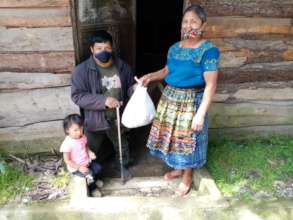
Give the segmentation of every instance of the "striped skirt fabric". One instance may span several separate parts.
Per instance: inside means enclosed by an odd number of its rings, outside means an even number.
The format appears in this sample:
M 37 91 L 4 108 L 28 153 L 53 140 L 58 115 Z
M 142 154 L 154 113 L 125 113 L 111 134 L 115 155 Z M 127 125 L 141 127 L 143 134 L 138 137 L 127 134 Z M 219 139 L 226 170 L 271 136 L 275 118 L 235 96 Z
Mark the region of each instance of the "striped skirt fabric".
M 196 89 L 189 89 L 175 88 L 167 85 L 163 93 L 157 108 L 157 112 L 150 133 L 147 144 L 151 154 L 159 157 L 165 161 L 167 165 L 176 169 L 197 168 L 201 167 L 206 163 L 206 159 L 208 136 L 207 134 L 208 130 L 208 125 L 207 116 L 206 116 L 203 130 L 199 132 L 194 132 L 191 128 L 192 120 L 202 100 L 203 92 Z

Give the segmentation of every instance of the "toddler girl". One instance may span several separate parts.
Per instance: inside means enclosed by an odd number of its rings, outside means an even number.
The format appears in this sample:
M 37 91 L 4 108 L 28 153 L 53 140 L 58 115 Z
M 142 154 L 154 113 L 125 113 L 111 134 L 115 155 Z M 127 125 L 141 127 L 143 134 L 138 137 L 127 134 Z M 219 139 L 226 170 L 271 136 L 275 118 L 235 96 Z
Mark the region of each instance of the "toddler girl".
M 83 120 L 80 115 L 76 114 L 71 114 L 66 117 L 63 121 L 63 125 L 66 136 L 60 148 L 60 152 L 62 152 L 64 160 L 67 166 L 68 171 L 75 175 L 82 177 L 85 177 L 88 184 L 89 185 L 95 182 L 97 176 L 101 171 L 101 165 L 93 161 L 96 157 L 94 153 L 90 151 L 87 145 L 87 139 L 83 132 Z M 101 187 L 102 183 L 100 180 L 95 183 Z

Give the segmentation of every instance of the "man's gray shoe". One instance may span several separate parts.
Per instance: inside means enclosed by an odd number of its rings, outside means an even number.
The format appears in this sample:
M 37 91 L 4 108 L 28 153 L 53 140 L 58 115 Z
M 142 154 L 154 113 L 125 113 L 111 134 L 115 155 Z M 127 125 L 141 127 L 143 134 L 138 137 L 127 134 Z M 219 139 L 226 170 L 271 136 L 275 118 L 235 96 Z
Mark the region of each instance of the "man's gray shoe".
M 95 189 L 90 193 L 92 197 L 102 197 L 103 196 L 101 192 L 97 187 L 96 189 Z
M 104 186 L 104 182 L 101 180 L 96 180 L 96 182 L 95 183 L 98 188 L 102 188 Z

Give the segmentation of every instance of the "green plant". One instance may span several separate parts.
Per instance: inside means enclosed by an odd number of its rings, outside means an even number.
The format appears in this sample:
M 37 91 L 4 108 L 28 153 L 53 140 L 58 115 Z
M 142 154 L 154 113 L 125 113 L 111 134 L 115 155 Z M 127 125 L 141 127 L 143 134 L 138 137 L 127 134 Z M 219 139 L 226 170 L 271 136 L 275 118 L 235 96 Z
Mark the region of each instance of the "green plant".
M 0 160 L 3 169 L 0 175 L 0 204 L 6 203 L 9 200 L 17 195 L 19 195 L 26 191 L 26 190 L 32 186 L 32 182 L 33 178 L 31 176 L 27 175 L 19 168 L 8 165 L 4 160 Z
M 70 174 L 62 169 L 57 175 L 53 177 L 52 181 L 52 185 L 56 188 L 62 188 L 66 187 L 69 183 L 70 179 Z
M 208 160 L 208 168 L 220 189 L 225 195 L 232 196 L 238 195 L 246 197 L 259 191 L 265 191 L 273 194 L 275 192 L 274 183 L 276 181 L 286 181 L 293 177 L 293 141 L 291 137 L 276 135 L 266 137 L 261 137 L 244 140 L 236 140 L 220 139 L 209 143 Z

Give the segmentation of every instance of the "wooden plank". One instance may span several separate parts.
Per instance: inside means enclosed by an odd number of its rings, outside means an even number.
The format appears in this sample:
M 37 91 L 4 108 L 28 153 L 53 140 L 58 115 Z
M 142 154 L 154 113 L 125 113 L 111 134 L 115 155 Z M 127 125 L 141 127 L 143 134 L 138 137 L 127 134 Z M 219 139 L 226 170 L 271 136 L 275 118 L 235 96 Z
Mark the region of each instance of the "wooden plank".
M 208 18 L 208 24 L 205 31 L 205 37 L 210 38 L 229 37 L 233 37 L 252 34 L 290 34 L 292 30 L 291 19 L 283 18 L 267 18 L 253 17 L 255 18 L 226 16 L 224 17 L 212 17 Z
M 271 51 L 267 50 L 263 51 L 253 51 L 241 49 L 240 51 L 226 52 L 221 53 L 220 66 L 222 68 L 233 68 L 240 67 L 247 64 L 268 63 L 276 63 L 284 61 L 293 61 L 293 50 L 288 50 L 284 52 L 276 51 Z
M 231 38 L 219 39 L 211 39 L 212 43 L 213 41 L 221 51 L 221 68 L 232 67 L 238 67 L 242 66 L 246 64 L 259 63 L 264 63 L 271 62 L 269 63 L 284 61 L 292 61 L 293 59 L 293 43 L 292 39 L 285 38 L 280 36 L 280 38 L 274 39 L 258 39 L 258 37 L 255 39 Z
M 288 82 L 261 82 L 263 83 L 256 82 L 252 83 L 232 84 L 219 84 L 217 90 L 216 96 L 214 97 L 213 102 L 228 103 L 237 103 L 253 101 L 289 101 L 289 100 L 293 101 L 293 80 Z
M 23 53 L 24 52 L 18 53 L 0 53 L 0 71 L 7 71 L 28 72 L 43 72 L 62 73 L 71 72 L 75 66 L 75 62 L 74 51 L 70 52 L 55 52 Z
M 276 17 L 286 17 L 290 18 L 293 17 L 293 4 L 292 0 L 284 0 L 280 1 L 268 0 L 232 0 L 234 1 L 228 0 L 220 0 L 222 1 L 214 0 L 186 0 L 187 4 L 193 3 L 202 5 L 209 16 L 247 16 Z
M 36 8 L 43 7 L 60 7 L 69 6 L 70 4 L 70 0 L 0 0 L 0 8 L 27 8 L 38 7 Z
M 0 142 L 9 141 L 17 141 L 32 140 L 44 138 L 51 138 L 64 136 L 64 132 L 62 126 L 62 120 L 59 120 L 55 121 L 51 121 L 43 122 L 32 124 L 26 126 L 12 127 L 4 128 L 0 128 Z
M 249 56 L 247 52 L 239 51 L 231 52 L 225 52 L 221 53 L 220 63 L 220 67 L 222 68 L 233 67 L 239 67 L 244 65 L 247 63 L 248 57 Z
M 258 126 L 281 125 L 293 125 L 293 118 L 292 114 L 293 110 L 293 101 L 249 101 L 251 102 L 243 103 L 230 104 L 224 103 L 213 103 L 210 109 L 209 114 L 209 120 L 211 128 L 236 128 L 252 126 Z
M 292 72 L 293 68 L 293 61 L 283 61 L 285 62 L 265 63 L 249 64 L 242 66 L 238 68 L 222 68 L 220 71 L 220 81 L 227 83 L 238 83 L 264 81 L 288 81 L 293 80 L 293 76 Z
M 287 50 L 284 52 L 283 52 L 282 56 L 284 60 L 293 60 L 293 47 L 291 47 L 291 48 Z
M 253 82 L 278 81 L 293 81 L 292 70 L 287 70 L 269 71 L 271 72 L 253 70 L 245 71 L 241 71 L 237 70 L 240 68 L 233 68 L 225 69 L 227 68 L 220 70 L 220 74 L 219 81 L 221 83 L 237 83 L 235 84 L 242 83 Z
M 254 51 L 283 51 L 287 50 L 292 49 L 293 43 L 292 36 L 289 34 L 253 34 L 251 35 L 247 35 L 239 37 L 222 38 L 218 38 L 208 39 L 211 41 L 215 44 L 220 48 L 222 52 L 233 51 L 237 51 L 241 49 L 248 49 Z
M 45 121 L 59 120 L 63 118 L 70 113 L 78 112 L 79 110 L 75 104 L 71 101 L 70 94 L 70 87 L 61 87 L 59 88 L 53 88 L 43 89 L 29 90 L 10 93 L 0 93 L 0 103 L 5 103 L 5 105 L 1 106 L 0 113 L 0 121 L 1 127 L 21 126 L 34 123 Z
M 0 28 L 0 52 L 11 52 L 40 51 L 74 51 L 72 33 L 72 27 L 50 27 L 48 28 L 12 28 L 8 29 L 4 28 Z
M 60 8 L 49 8 L 27 9 L 6 9 L 0 8 L 0 26 L 11 27 L 58 27 L 71 26 L 70 12 L 68 7 L 62 7 Z
M 293 61 L 284 61 L 284 62 L 266 63 L 249 64 L 242 67 L 239 69 L 245 71 L 249 70 L 266 71 L 271 71 L 286 70 L 290 71 L 293 70 Z
M 71 75 L 69 74 L 63 74 L 41 73 L 26 73 L 6 72 L 0 72 L 0 93 L 2 89 L 2 92 L 6 90 L 14 90 L 18 89 L 22 90 L 27 89 L 47 88 L 54 87 L 60 87 L 69 86 L 70 84 L 70 79 Z
M 216 38 L 212 39 L 208 39 L 211 41 L 219 48 L 221 52 L 225 52 L 234 51 L 237 49 L 235 46 L 228 42 L 225 42 L 225 38 Z
M 64 137 L 64 132 L 62 126 L 62 121 L 51 121 L 47 122 L 43 122 L 25 126 L 18 127 L 0 128 L 0 148 L 2 152 L 24 154 L 33 153 L 48 152 L 52 152 L 52 149 L 56 149 L 58 151 Z
M 292 39 L 282 38 L 281 36 L 277 39 L 255 39 L 231 38 L 227 38 L 223 40 L 226 44 L 231 44 L 231 48 L 233 46 L 234 48 L 239 49 L 243 49 L 243 48 L 251 50 L 260 51 L 268 50 L 269 51 L 283 51 L 288 50 L 289 46 L 293 44 L 293 40 Z

